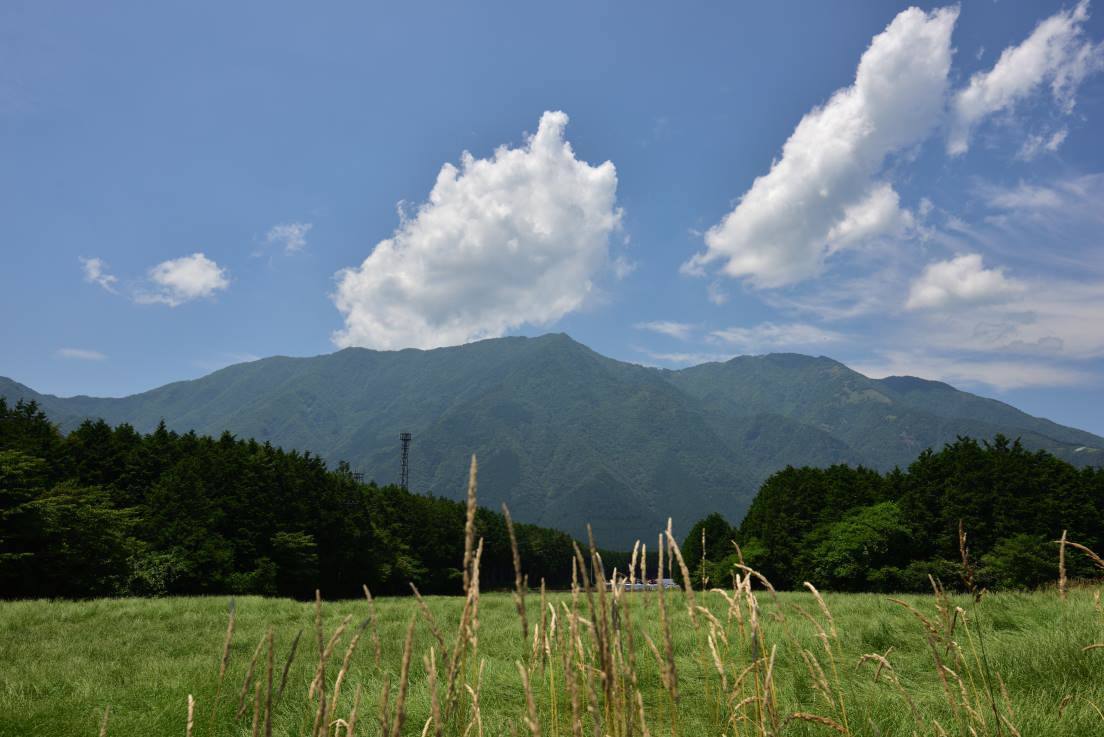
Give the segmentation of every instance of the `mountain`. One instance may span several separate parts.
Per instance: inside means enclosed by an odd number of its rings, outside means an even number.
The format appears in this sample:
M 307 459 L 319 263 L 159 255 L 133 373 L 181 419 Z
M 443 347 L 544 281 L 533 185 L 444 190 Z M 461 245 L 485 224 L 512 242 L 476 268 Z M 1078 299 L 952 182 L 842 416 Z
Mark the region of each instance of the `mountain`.
M 311 358 L 274 357 L 231 366 L 204 377 L 117 399 L 42 395 L 9 379 L 0 378 L 0 395 L 10 401 L 33 398 L 65 430 L 92 416 L 150 431 L 163 418 L 172 429 L 217 435 L 225 431 L 319 454 L 334 463 L 341 459 L 383 484 L 398 480 L 398 432 L 412 431 L 411 488 L 447 497 L 462 497 L 470 452 L 479 454 L 480 502 L 493 508 L 506 501 L 517 518 L 581 535 L 589 521 L 603 546 L 628 547 L 637 537 L 650 538 L 670 516 L 685 526 L 712 510 L 739 521 L 763 479 L 785 465 L 865 464 L 882 470 L 910 463 L 924 447 L 939 447 L 963 434 L 986 439 L 998 433 L 1021 438 L 1028 448 L 1047 450 L 1081 465 L 1104 462 L 1104 438 L 1027 415 L 1004 403 L 963 392 L 943 383 L 905 377 L 872 380 L 829 358 L 786 354 L 744 357 L 675 371 L 650 368 L 606 358 L 560 333 L 536 338 L 504 337 L 445 349 L 383 352 L 354 348 Z

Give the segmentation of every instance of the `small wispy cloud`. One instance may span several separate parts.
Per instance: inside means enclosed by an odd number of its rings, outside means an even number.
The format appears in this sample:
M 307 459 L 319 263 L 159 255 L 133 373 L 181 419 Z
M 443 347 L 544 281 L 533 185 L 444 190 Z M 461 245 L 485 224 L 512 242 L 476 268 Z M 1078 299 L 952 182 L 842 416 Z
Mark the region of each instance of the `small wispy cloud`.
M 89 283 L 93 283 L 98 285 L 110 293 L 117 294 L 115 285 L 118 281 L 117 277 L 107 272 L 107 265 L 101 258 L 83 258 L 79 258 L 83 268 L 85 281 Z
M 638 263 L 629 259 L 623 255 L 619 255 L 611 260 L 611 265 L 615 278 L 619 281 L 623 280 L 636 271 L 638 267 Z
M 1073 111 L 1077 89 L 1087 77 L 1104 69 L 1104 46 L 1087 38 L 1083 28 L 1089 17 L 1087 0 L 1081 0 L 1074 9 L 1060 11 L 1039 23 L 1029 37 L 1020 44 L 1006 48 L 991 69 L 974 75 L 967 86 L 955 94 L 951 105 L 947 151 L 952 156 L 964 154 L 968 150 L 973 130 L 985 119 L 997 113 L 1010 111 L 1018 104 L 1049 84 L 1051 95 L 1063 114 Z
M 956 385 L 974 386 L 983 385 L 1001 391 L 1035 387 L 1074 386 L 1093 381 L 1093 375 L 1080 369 L 1043 362 L 1002 359 L 992 360 L 937 356 L 907 351 L 887 351 L 878 358 L 867 362 L 853 362 L 849 364 L 851 368 L 871 378 L 881 378 L 892 375 L 907 375 L 946 382 Z
M 634 329 L 653 332 L 680 340 L 688 340 L 692 335 L 695 329 L 694 325 L 686 323 L 670 321 L 652 321 L 648 322 L 641 322 L 634 325 Z
M 193 300 L 213 296 L 216 292 L 226 290 L 230 283 L 228 271 L 198 251 L 192 255 L 165 261 L 153 267 L 149 273 L 149 279 L 155 286 L 152 291 L 141 291 L 135 294 L 134 301 L 144 304 L 166 304 L 172 308 Z
M 195 360 L 192 362 L 195 367 L 212 372 L 233 365 L 260 360 L 261 357 L 251 353 L 245 352 L 229 352 L 216 355 L 208 358 Z
M 70 348 L 62 348 L 57 351 L 57 355 L 62 358 L 67 359 L 89 361 L 101 361 L 106 360 L 107 356 L 99 351 L 77 348 Z
M 801 347 L 814 347 L 845 340 L 846 336 L 840 333 L 823 329 L 807 323 L 797 323 L 779 324 L 765 322 L 752 327 L 731 327 L 726 329 L 711 331 L 710 336 L 711 340 L 729 345 L 741 350 L 752 351 L 756 350 Z
M 1068 129 L 1063 127 L 1052 134 L 1033 134 L 1028 136 L 1017 154 L 1017 158 L 1026 161 L 1031 161 L 1044 152 L 1055 153 L 1068 137 Z
M 661 363 L 679 366 L 697 365 L 706 363 L 727 361 L 732 358 L 732 354 L 700 352 L 656 352 L 636 347 L 637 352 Z
M 718 280 L 715 280 L 707 286 L 707 299 L 713 304 L 719 306 L 724 304 L 729 300 L 729 295 L 723 288 Z
M 265 240 L 268 245 L 282 246 L 285 253 L 293 253 L 302 250 L 307 244 L 306 236 L 313 227 L 311 223 L 292 222 L 292 223 L 277 224 L 271 228 L 265 236 Z

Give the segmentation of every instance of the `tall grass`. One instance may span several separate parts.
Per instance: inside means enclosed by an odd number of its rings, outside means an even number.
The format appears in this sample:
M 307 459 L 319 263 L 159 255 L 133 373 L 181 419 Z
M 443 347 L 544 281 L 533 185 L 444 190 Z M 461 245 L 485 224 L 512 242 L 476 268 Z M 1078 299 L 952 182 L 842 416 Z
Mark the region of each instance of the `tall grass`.
M 466 526 L 463 598 L 438 597 L 375 601 L 326 603 L 317 595 L 312 610 L 313 647 L 301 647 L 304 605 L 248 597 L 229 607 L 221 647 L 205 655 L 195 642 L 219 641 L 211 629 L 212 600 L 104 601 L 81 604 L 21 602 L 1 607 L 0 734 L 157 734 L 339 737 L 411 734 L 466 737 L 527 733 L 535 737 L 614 737 L 709 734 L 742 737 L 825 734 L 977 736 L 1104 735 L 1104 611 L 1092 586 L 1070 586 L 1064 575 L 1066 547 L 1104 561 L 1062 535 L 1057 589 L 1033 594 L 988 594 L 975 587 L 965 531 L 960 536 L 966 595 L 953 595 L 933 578 L 931 596 L 824 595 L 809 583 L 803 592 L 777 592 L 763 575 L 742 564 L 733 574 L 731 587 L 696 591 L 670 525 L 658 538 L 659 578 L 677 569 L 686 585 L 681 591 L 626 592 L 624 583 L 638 577 L 634 560 L 628 572 L 607 571 L 592 538 L 585 551 L 576 546 L 571 592 L 531 594 L 515 553 L 515 590 L 508 596 L 481 593 L 479 575 L 483 546 L 472 523 Z M 50 671 L 50 659 L 66 646 L 61 637 L 33 642 L 35 629 L 49 627 L 51 614 L 72 620 L 66 638 L 98 618 L 111 620 L 117 640 L 141 636 L 138 618 L 155 611 L 174 622 L 175 641 L 167 631 L 127 652 L 147 652 L 145 683 L 125 684 L 125 664 L 96 661 L 110 656 L 88 642 L 90 657 L 70 661 L 65 675 Z M 86 718 L 51 705 L 73 700 L 60 682 L 85 691 L 78 702 L 95 705 Z M 476 507 L 476 464 L 473 458 L 469 482 L 469 511 Z M 79 680 L 76 672 L 110 670 L 104 677 Z M 173 658 L 187 652 L 182 670 Z M 15 663 L 18 676 L 3 675 Z

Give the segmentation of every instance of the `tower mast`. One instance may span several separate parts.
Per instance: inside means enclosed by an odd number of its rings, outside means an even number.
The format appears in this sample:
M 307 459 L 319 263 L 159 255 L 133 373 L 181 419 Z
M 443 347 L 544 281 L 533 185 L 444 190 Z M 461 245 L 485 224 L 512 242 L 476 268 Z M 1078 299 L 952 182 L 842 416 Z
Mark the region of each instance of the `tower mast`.
M 408 490 L 409 480 L 409 448 L 412 436 L 410 432 L 403 432 L 400 434 L 401 446 L 401 456 L 400 487 L 404 490 Z

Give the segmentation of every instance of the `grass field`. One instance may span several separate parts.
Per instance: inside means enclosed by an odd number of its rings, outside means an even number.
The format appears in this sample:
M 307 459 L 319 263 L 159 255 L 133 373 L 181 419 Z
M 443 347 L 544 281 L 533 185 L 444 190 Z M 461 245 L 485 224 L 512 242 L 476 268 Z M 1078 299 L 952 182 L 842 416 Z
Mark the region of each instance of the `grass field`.
M 1089 589 L 1075 589 L 1064 603 L 1055 592 L 987 595 L 977 606 L 969 596 L 943 601 L 962 609 L 946 628 L 933 595 L 904 597 L 932 626 L 901 605 L 878 595 L 825 595 L 830 622 L 811 593 L 739 592 L 732 607 L 726 594 L 697 592 L 697 614 L 694 626 L 684 592 L 668 592 L 664 617 L 658 592 L 606 595 L 605 606 L 595 591 L 593 612 L 584 591 L 575 600 L 577 637 L 571 637 L 572 595 L 548 594 L 543 629 L 539 592 L 526 597 L 529 637 L 523 643 L 520 620 L 511 593 L 478 596 L 478 621 L 461 627 L 465 597 L 434 597 L 426 600 L 434 625 L 412 598 L 376 600 L 377 625 L 366 624 L 347 668 L 336 707 L 324 721 L 348 718 L 358 685 L 363 689 L 356 734 L 380 734 L 380 694 L 389 683 L 388 729 L 392 734 L 400 697 L 405 633 L 415 620 L 401 734 L 436 734 L 432 703 L 436 691 L 442 734 L 595 735 L 593 713 L 601 716 L 601 734 L 680 734 L 809 735 L 842 732 L 858 735 L 961 734 L 1104 735 L 1104 649 L 1083 650 L 1104 640 L 1104 623 Z M 319 661 L 314 603 L 241 597 L 215 721 L 211 722 L 228 619 L 226 599 L 174 598 L 59 602 L 33 601 L 0 603 L 0 734 L 11 735 L 98 735 L 104 709 L 110 706 L 107 735 L 185 735 L 188 695 L 195 696 L 193 735 L 252 735 L 257 698 L 257 733 L 264 734 L 268 685 L 267 646 L 262 647 L 240 719 L 235 714 L 252 655 L 271 625 L 274 635 L 272 676 L 276 690 L 294 634 L 304 631 L 283 698 L 270 709 L 272 735 L 313 735 L 317 703 L 307 693 Z M 357 626 L 369 617 L 368 601 L 322 603 L 325 640 L 348 614 L 351 622 L 334 647 L 326 672 L 327 700 Z M 432 628 L 437 629 L 451 654 L 461 631 L 464 655 L 457 659 L 456 698 L 448 718 L 448 670 Z M 677 704 L 668 678 L 664 621 L 668 624 L 677 685 Z M 573 730 L 571 696 L 563 674 L 574 671 L 580 730 Z M 858 662 L 870 652 L 889 656 L 876 683 L 877 662 Z M 431 689 L 426 656 L 434 648 L 437 689 Z M 521 670 L 531 682 L 532 712 L 528 708 Z M 609 696 L 602 685 L 603 669 L 613 674 Z M 382 660 L 375 664 L 374 632 L 379 636 Z M 533 656 L 533 630 L 539 647 L 551 657 Z M 941 675 L 934 663 L 937 655 L 946 668 Z M 558 613 L 554 630 L 548 605 Z M 329 733 L 346 734 L 340 722 Z M 601 637 L 611 644 L 603 657 Z

